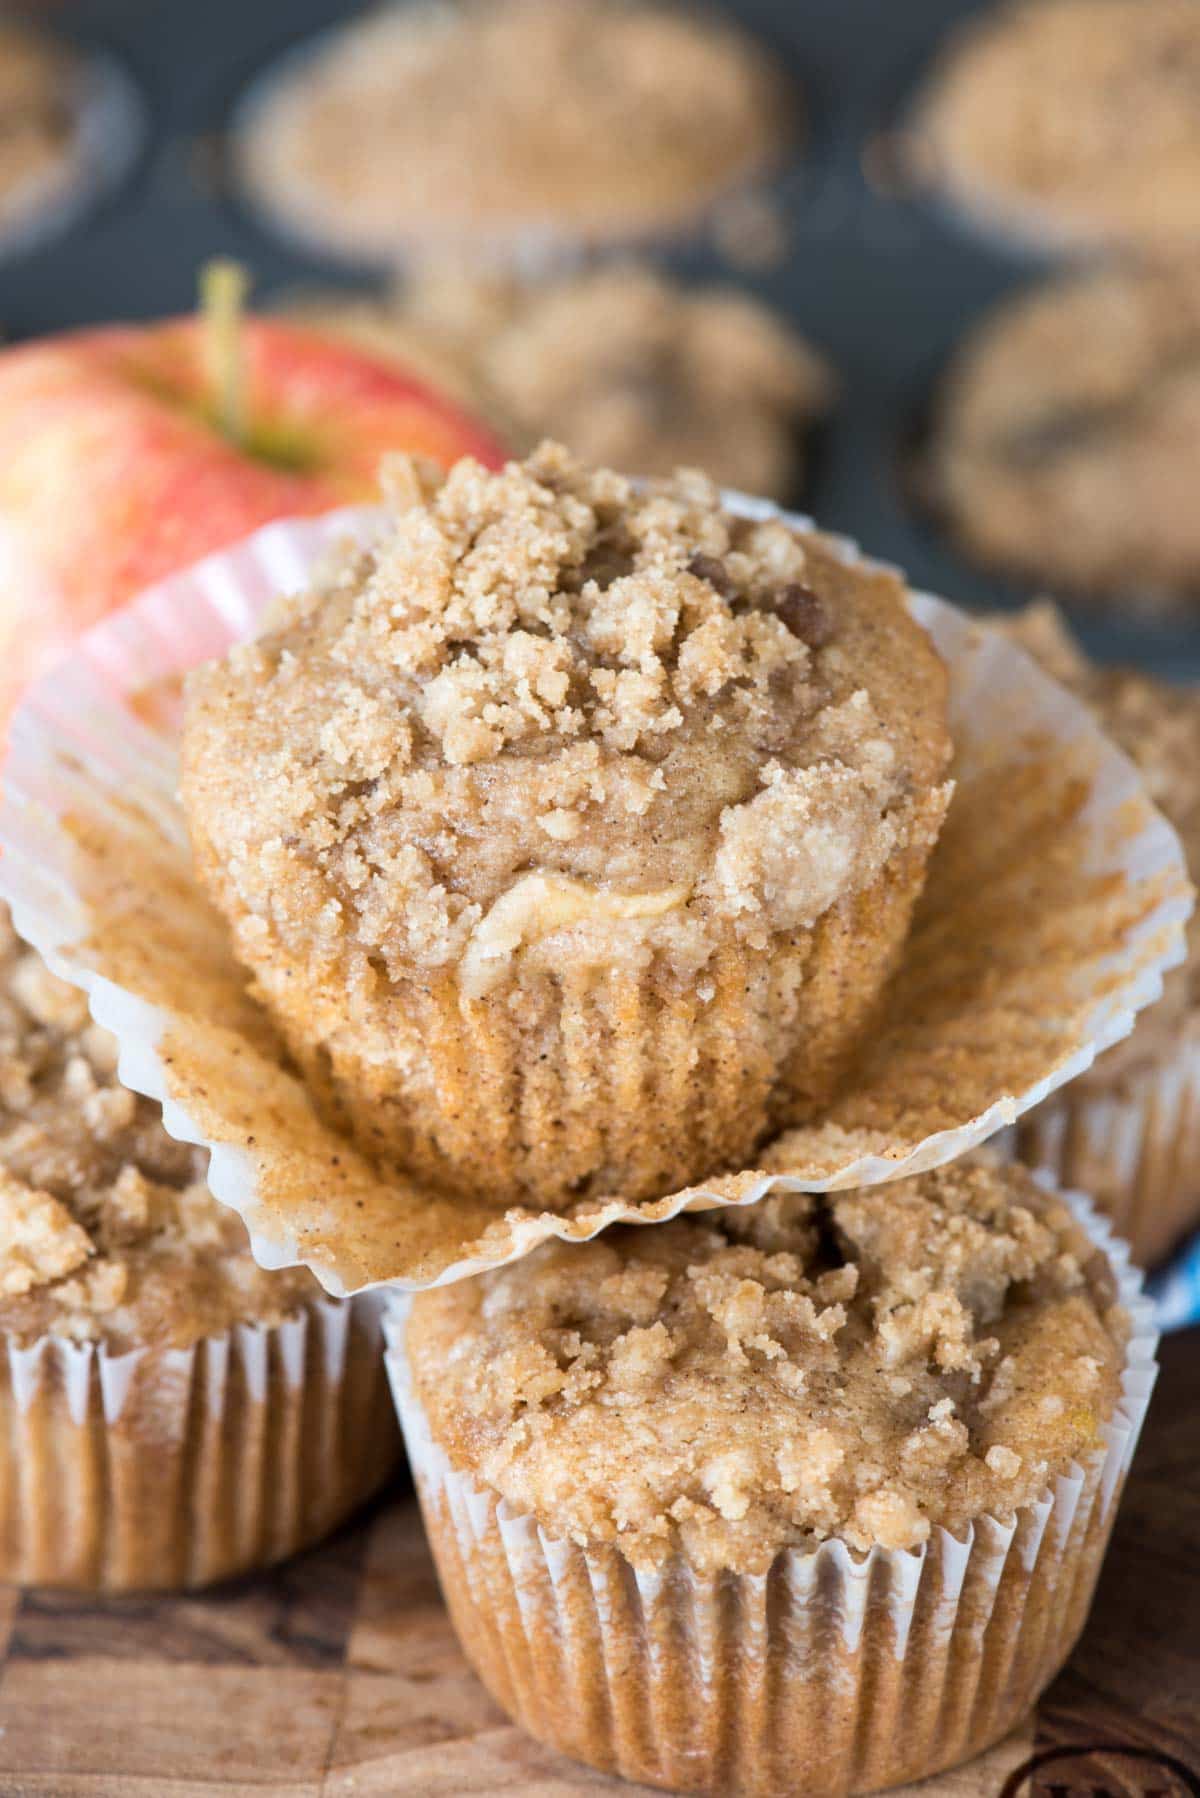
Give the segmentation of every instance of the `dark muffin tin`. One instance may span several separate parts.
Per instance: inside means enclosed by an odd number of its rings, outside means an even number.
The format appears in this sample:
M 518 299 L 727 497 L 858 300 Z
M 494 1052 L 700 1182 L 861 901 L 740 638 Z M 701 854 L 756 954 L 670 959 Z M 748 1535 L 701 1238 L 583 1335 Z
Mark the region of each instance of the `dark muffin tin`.
M 867 552 L 902 566 L 914 584 L 971 607 L 1012 607 L 1030 593 L 968 564 L 912 502 L 907 471 L 938 372 L 964 331 L 1003 295 L 1054 266 L 1052 260 L 974 229 L 932 201 L 891 186 L 881 148 L 945 32 L 977 8 L 957 0 L 732 0 L 729 9 L 776 48 L 807 92 L 809 128 L 804 154 L 779 174 L 774 190 L 789 219 L 786 259 L 762 273 L 735 273 L 709 248 L 672 249 L 664 257 L 682 275 L 740 279 L 787 315 L 826 352 L 839 374 L 840 402 L 819 435 L 801 504 L 824 525 L 853 536 Z M 50 13 L 56 30 L 113 53 L 130 70 L 144 97 L 149 124 L 145 151 L 117 193 L 63 235 L 0 265 L 0 327 L 17 337 L 118 317 L 149 317 L 190 307 L 197 265 L 218 251 L 237 256 L 253 270 L 260 296 L 316 280 L 351 285 L 357 273 L 335 259 L 326 263 L 289 243 L 240 201 L 230 182 L 223 133 L 240 95 L 285 49 L 357 10 L 336 0 L 209 0 L 203 7 L 152 0 L 69 0 Z M 1200 623 L 1158 623 L 1075 606 L 1071 615 L 1093 653 L 1107 660 L 1134 660 L 1174 676 L 1200 675 Z

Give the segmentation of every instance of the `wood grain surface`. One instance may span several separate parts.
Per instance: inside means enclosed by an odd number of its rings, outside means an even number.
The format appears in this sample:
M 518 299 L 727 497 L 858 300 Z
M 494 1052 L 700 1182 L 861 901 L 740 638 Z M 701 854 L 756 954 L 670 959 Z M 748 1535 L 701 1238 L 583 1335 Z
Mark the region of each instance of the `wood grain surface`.
M 425 1798 L 518 1793 L 534 1798 L 579 1798 L 640 1792 L 551 1755 L 511 1726 L 482 1690 L 457 1647 L 440 1599 L 411 1492 L 400 1488 L 367 1517 L 323 1548 L 273 1573 L 191 1599 L 87 1602 L 52 1594 L 0 1592 L 0 1798 Z M 924 1798 L 998 1798 L 1009 1782 L 1011 1798 L 1096 1794 L 1096 1798 L 1172 1798 L 1200 1790 L 1200 1330 L 1167 1342 L 1163 1371 L 1089 1627 L 1074 1657 L 1025 1730 L 978 1763 L 918 1787 Z M 1073 1749 L 1013 1788 L 1009 1777 L 1036 1751 Z M 1146 1748 L 1176 1758 L 1182 1771 L 1135 1757 Z

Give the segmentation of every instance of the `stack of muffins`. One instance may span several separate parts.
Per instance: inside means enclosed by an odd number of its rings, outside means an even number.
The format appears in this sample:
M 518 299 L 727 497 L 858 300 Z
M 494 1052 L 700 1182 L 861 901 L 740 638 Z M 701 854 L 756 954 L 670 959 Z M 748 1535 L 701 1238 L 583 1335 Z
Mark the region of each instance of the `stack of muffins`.
M 747 1164 L 773 1130 L 818 1114 L 870 1035 L 950 799 L 945 668 L 908 611 L 902 580 L 781 519 L 734 515 L 698 473 L 643 486 L 549 446 L 495 474 L 464 461 L 444 478 L 405 459 L 388 469 L 386 519 L 376 542 L 334 558 L 311 589 L 276 605 L 264 634 L 190 677 L 183 735 L 183 797 L 199 875 L 318 1109 L 385 1172 L 403 1169 L 443 1196 L 561 1213 L 606 1192 L 646 1198 Z M 1017 1722 L 1064 1660 L 1083 1623 L 1152 1374 L 1150 1333 L 1125 1257 L 1096 1218 L 1014 1165 L 982 1157 L 890 1185 L 827 1195 L 791 1193 L 539 1248 L 515 1264 L 390 1304 L 388 1366 L 441 1579 L 465 1648 L 496 1698 L 535 1735 L 601 1768 L 670 1787 L 727 1793 L 847 1793 L 916 1778 L 978 1752 Z
M 114 1046 L 79 997 L 6 932 L 0 950 L 1 1328 L 0 1578 L 108 1590 L 201 1585 L 293 1554 L 369 1498 L 396 1462 L 398 1410 L 447 1600 L 465 1648 L 494 1697 L 536 1736 L 606 1771 L 683 1790 L 821 1798 L 917 1779 L 980 1752 L 1021 1719 L 1069 1653 L 1086 1615 L 1152 1376 L 1151 1335 L 1124 1253 L 1092 1211 L 1013 1163 L 982 1155 L 873 1189 L 771 1195 L 566 1243 L 419 1295 L 328 1300 L 305 1271 L 261 1271 L 241 1224 L 207 1193 L 203 1159 L 118 1081 Z M 447 1200 L 567 1214 L 610 1195 L 640 1201 L 749 1167 L 773 1133 L 820 1117 L 874 1032 L 951 798 L 945 671 L 895 577 L 780 519 L 734 515 L 700 474 L 642 485 L 546 445 L 499 473 L 393 464 L 384 532 L 277 607 L 264 634 L 189 680 L 182 785 L 197 873 L 318 1112 L 370 1162 Z M 356 254 L 485 246 L 506 272 L 434 265 L 393 304 L 336 322 L 412 350 L 528 449 L 548 426 L 599 461 L 654 475 L 683 459 L 780 497 L 797 481 L 795 422 L 823 404 L 828 379 L 805 346 L 749 300 L 695 294 L 628 262 L 561 273 L 561 254 L 693 230 L 794 137 L 795 110 L 770 61 L 727 28 L 640 0 L 497 0 L 490 6 L 405 8 L 362 23 L 260 98 L 238 141 L 245 184 L 298 231 Z M 1194 1141 L 1189 994 L 1181 980 L 1161 1022 L 1025 1128 L 1024 1154 L 1088 1189 L 1153 1253 L 1188 1216 L 1185 1146 Z M 1036 652 L 1127 738 L 1182 829 L 1195 823 L 1141 727 L 1138 692 L 1100 682 L 1065 641 L 1036 622 L 1023 628 Z M 1018 418 L 992 462 L 1055 461 L 1062 433 Z M 1027 544 L 1032 508 L 1019 481 L 1007 535 Z M 1004 509 L 968 492 L 961 511 L 983 526 Z

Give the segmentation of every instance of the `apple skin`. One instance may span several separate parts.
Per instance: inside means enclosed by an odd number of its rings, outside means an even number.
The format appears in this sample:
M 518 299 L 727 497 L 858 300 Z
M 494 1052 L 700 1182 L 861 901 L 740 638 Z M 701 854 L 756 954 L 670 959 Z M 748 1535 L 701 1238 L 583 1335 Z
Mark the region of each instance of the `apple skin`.
M 0 350 L 0 729 L 25 683 L 43 672 L 82 631 L 146 587 L 279 517 L 314 514 L 377 496 L 379 458 L 388 450 L 409 451 L 448 465 L 466 454 L 498 467 L 504 447 L 456 404 L 390 364 L 301 326 L 251 317 L 242 323 L 248 448 L 229 443 L 206 414 L 208 388 L 201 325 L 192 317 L 147 326 L 113 326 L 65 334 Z M 255 450 L 265 442 L 275 452 L 269 460 Z

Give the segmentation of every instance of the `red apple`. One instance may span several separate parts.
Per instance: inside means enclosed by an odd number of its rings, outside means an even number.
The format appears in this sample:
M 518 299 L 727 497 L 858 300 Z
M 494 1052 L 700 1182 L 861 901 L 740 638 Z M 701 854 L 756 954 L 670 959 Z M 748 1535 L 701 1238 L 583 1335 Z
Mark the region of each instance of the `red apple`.
M 46 668 L 80 631 L 149 584 L 281 516 L 316 513 L 375 496 L 380 455 L 387 450 L 411 451 L 448 465 L 467 453 L 494 467 L 504 452 L 492 436 L 453 403 L 386 362 L 300 326 L 250 317 L 239 325 L 241 440 L 233 441 L 218 425 L 205 323 L 194 316 L 143 327 L 115 326 L 82 331 L 0 350 L 0 726 L 25 683 Z

